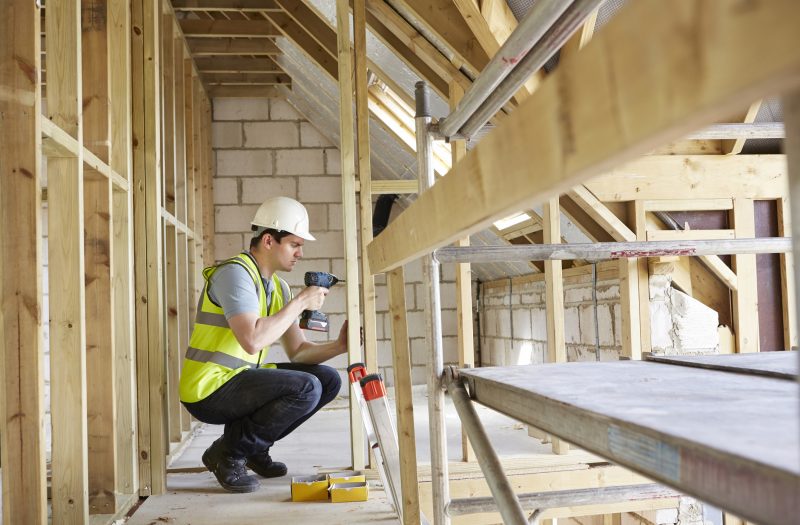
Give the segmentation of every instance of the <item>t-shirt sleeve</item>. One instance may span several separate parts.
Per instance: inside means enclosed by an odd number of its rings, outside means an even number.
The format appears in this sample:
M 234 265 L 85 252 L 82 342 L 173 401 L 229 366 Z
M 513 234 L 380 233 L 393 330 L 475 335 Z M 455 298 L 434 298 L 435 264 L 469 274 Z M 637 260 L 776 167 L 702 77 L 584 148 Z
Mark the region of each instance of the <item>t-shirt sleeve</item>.
M 222 308 L 226 319 L 242 313 L 254 313 L 258 315 L 260 311 L 259 297 L 253 279 L 245 268 L 238 264 L 232 263 L 219 267 L 211 277 L 209 288 L 209 297 Z

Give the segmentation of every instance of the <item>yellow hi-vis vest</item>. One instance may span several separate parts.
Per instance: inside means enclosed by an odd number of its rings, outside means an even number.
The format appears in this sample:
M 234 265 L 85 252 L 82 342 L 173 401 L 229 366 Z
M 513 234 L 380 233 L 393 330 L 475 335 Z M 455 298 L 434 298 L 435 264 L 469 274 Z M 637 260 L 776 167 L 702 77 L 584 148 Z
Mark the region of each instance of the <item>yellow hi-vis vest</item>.
M 267 306 L 267 294 L 258 267 L 250 254 L 242 253 L 215 266 L 204 268 L 203 275 L 206 283 L 198 305 L 195 323 L 183 364 L 180 380 L 180 398 L 182 402 L 192 403 L 204 399 L 236 375 L 248 369 L 259 367 L 264 348 L 257 354 L 249 354 L 239 344 L 225 317 L 223 309 L 212 301 L 208 294 L 210 279 L 217 269 L 226 264 L 237 264 L 243 266 L 251 276 L 258 292 L 261 317 L 275 314 L 285 305 L 284 294 L 291 300 L 291 295 L 287 284 L 274 273 L 272 277 L 272 292 L 270 302 Z M 261 365 L 272 368 L 276 365 Z

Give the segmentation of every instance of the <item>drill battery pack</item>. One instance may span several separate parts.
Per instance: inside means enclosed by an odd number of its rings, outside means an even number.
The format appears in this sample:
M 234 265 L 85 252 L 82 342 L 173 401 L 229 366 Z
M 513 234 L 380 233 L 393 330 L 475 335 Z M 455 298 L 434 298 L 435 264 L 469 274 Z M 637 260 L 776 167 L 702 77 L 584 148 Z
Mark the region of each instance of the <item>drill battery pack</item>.
M 327 316 L 321 312 L 317 311 L 311 311 L 307 310 L 302 313 L 299 325 L 301 329 L 324 332 L 329 332 L 329 325 Z

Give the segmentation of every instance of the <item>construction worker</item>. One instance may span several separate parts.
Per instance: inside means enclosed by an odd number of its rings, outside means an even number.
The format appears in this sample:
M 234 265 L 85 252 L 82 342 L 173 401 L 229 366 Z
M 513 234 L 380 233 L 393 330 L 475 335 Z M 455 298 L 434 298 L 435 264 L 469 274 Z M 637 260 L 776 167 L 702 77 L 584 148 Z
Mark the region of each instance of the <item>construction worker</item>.
M 339 394 L 341 380 L 337 371 L 321 363 L 347 351 L 347 320 L 343 325 L 336 340 L 325 343 L 313 343 L 306 340 L 296 321 L 303 310 L 319 310 L 328 292 L 326 288 L 313 286 L 305 288 L 293 298 L 287 283 L 277 275 L 277 271 L 291 271 L 303 254 L 304 242 L 316 240 L 309 231 L 308 213 L 301 203 L 285 196 L 267 199 L 259 208 L 252 222 L 253 236 L 249 250 L 204 270 L 205 285 L 198 308 L 195 325 L 183 364 L 180 385 L 180 399 L 188 411 L 201 422 L 225 425 L 223 435 L 204 452 L 202 460 L 224 489 L 233 492 L 252 492 L 261 486 L 257 477 L 248 474 L 247 467 L 262 477 L 278 477 L 288 473 L 285 464 L 271 460 L 270 447 L 295 429 Z M 291 362 L 272 364 L 265 362 L 270 346 L 279 340 Z

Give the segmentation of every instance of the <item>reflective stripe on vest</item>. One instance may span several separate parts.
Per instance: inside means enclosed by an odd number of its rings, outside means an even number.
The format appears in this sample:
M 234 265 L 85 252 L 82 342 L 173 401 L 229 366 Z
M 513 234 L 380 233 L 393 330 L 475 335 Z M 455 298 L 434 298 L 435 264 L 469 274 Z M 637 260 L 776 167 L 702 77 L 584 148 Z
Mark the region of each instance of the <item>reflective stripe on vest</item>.
M 266 292 L 258 267 L 250 254 L 242 253 L 215 266 L 204 269 L 203 274 L 206 281 L 198 306 L 195 324 L 183 364 L 180 382 L 180 399 L 185 402 L 196 402 L 205 398 L 237 374 L 245 370 L 259 366 L 259 359 L 263 351 L 255 355 L 247 353 L 239 344 L 225 317 L 223 310 L 211 300 L 208 291 L 210 280 L 217 269 L 226 264 L 237 264 L 245 268 L 253 280 L 259 299 L 261 317 L 276 314 L 291 297 L 288 285 L 276 275 L 272 276 L 272 296 L 268 305 Z

